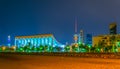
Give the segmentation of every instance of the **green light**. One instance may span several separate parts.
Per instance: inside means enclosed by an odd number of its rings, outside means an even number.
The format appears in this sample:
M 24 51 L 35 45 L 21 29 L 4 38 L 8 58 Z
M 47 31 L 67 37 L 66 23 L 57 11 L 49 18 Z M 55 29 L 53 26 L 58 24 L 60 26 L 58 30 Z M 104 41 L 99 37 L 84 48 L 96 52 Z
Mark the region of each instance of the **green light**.
M 23 49 L 24 48 L 20 48 L 21 52 Z
M 115 49 L 116 52 L 118 52 L 118 49 Z
M 35 52 L 37 49 L 38 48 L 34 48 Z
M 25 51 L 29 53 L 32 51 L 30 50 Z
M 116 44 L 119 48 L 120 46 L 120 42 L 117 42 Z
M 82 42 L 78 42 L 78 44 L 82 44 Z

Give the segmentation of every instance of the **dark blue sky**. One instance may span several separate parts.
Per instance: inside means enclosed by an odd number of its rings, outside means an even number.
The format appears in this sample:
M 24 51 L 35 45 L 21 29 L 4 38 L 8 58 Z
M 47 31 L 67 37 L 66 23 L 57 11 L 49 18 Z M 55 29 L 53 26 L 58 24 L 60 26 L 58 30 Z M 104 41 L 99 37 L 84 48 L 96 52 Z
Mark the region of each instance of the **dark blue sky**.
M 19 35 L 31 35 L 36 34 L 53 33 L 55 37 L 59 42 L 64 43 L 68 42 L 69 43 L 73 42 L 74 28 L 75 16 L 77 16 L 78 20 L 78 34 L 80 29 L 83 29 L 85 34 L 89 33 L 93 35 L 104 34 L 108 34 L 109 32 L 108 26 L 111 21 L 112 23 L 114 16 L 116 19 L 114 20 L 116 20 L 118 27 L 118 32 L 119 34 L 120 24 L 120 0 L 0 0 L 0 44 L 6 44 L 7 42 L 7 36 L 11 34 L 12 40 L 13 43 L 14 36 Z

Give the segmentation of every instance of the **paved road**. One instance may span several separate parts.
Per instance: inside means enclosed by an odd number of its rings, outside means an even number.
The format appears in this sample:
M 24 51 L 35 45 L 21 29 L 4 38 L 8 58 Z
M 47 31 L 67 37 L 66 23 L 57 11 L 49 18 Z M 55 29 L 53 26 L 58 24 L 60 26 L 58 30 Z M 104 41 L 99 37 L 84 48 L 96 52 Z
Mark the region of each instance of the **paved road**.
M 16 55 L 12 56 L 0 56 L 0 69 L 120 69 L 120 59 L 110 59 L 94 58 L 85 58 L 71 57 L 67 57 L 51 56 L 37 56 L 31 55 L 33 56 L 23 55 L 14 56 Z

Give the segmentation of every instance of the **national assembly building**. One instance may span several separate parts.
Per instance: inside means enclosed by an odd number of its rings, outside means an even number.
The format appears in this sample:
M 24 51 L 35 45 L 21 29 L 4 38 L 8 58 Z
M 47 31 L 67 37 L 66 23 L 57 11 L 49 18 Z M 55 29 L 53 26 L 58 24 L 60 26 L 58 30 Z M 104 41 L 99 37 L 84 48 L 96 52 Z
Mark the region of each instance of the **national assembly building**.
M 37 35 L 23 36 L 16 36 L 15 39 L 15 47 L 16 45 L 19 49 L 19 47 L 23 47 L 27 45 L 33 46 L 37 47 L 41 45 L 46 46 L 44 45 L 56 47 L 55 46 L 63 47 L 65 45 L 63 45 L 56 40 L 53 35 L 54 34 L 39 34 L 41 35 Z

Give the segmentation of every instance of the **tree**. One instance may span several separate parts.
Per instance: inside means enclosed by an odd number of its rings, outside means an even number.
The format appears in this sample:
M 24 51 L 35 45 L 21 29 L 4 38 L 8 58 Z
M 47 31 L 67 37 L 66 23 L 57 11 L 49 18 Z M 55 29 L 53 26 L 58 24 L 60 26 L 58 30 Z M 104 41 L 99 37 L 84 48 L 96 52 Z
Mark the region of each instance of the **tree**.
M 44 47 L 44 52 L 48 52 L 49 50 L 49 48 L 46 44 Z
M 110 51 L 112 48 L 112 46 L 107 46 L 104 48 L 105 52 L 110 52 Z
M 115 42 L 116 38 L 115 35 L 112 35 L 110 38 L 112 45 L 112 52 L 115 52 L 114 46 L 115 48 Z
M 39 53 L 40 52 L 44 52 L 44 46 L 42 45 L 41 44 L 38 48 Z
M 18 47 L 18 52 L 24 52 L 24 47 L 20 47 L 19 49 Z
M 25 53 L 26 51 L 27 53 L 28 48 L 27 44 L 26 46 L 23 47 Z
M 49 46 L 49 52 L 53 52 L 54 48 L 53 50 L 53 46 Z
M 2 47 L 0 45 L 0 52 L 2 52 Z
M 85 52 L 91 52 L 91 46 L 90 45 L 86 45 L 82 47 L 87 51 Z
M 64 47 L 65 52 L 70 52 L 70 46 L 68 45 Z
M 62 48 L 57 46 L 53 49 L 55 49 L 55 52 L 61 52 Z
M 37 47 L 34 46 L 31 48 L 32 52 L 37 52 L 38 51 Z
M 106 46 L 104 41 L 99 41 L 97 47 L 96 45 L 97 49 L 99 49 L 100 52 L 104 52 L 104 50 Z
M 95 49 L 95 47 L 91 47 L 91 52 L 95 52 L 96 47 Z
M 72 52 L 75 52 L 75 45 L 73 45 L 72 48 Z

